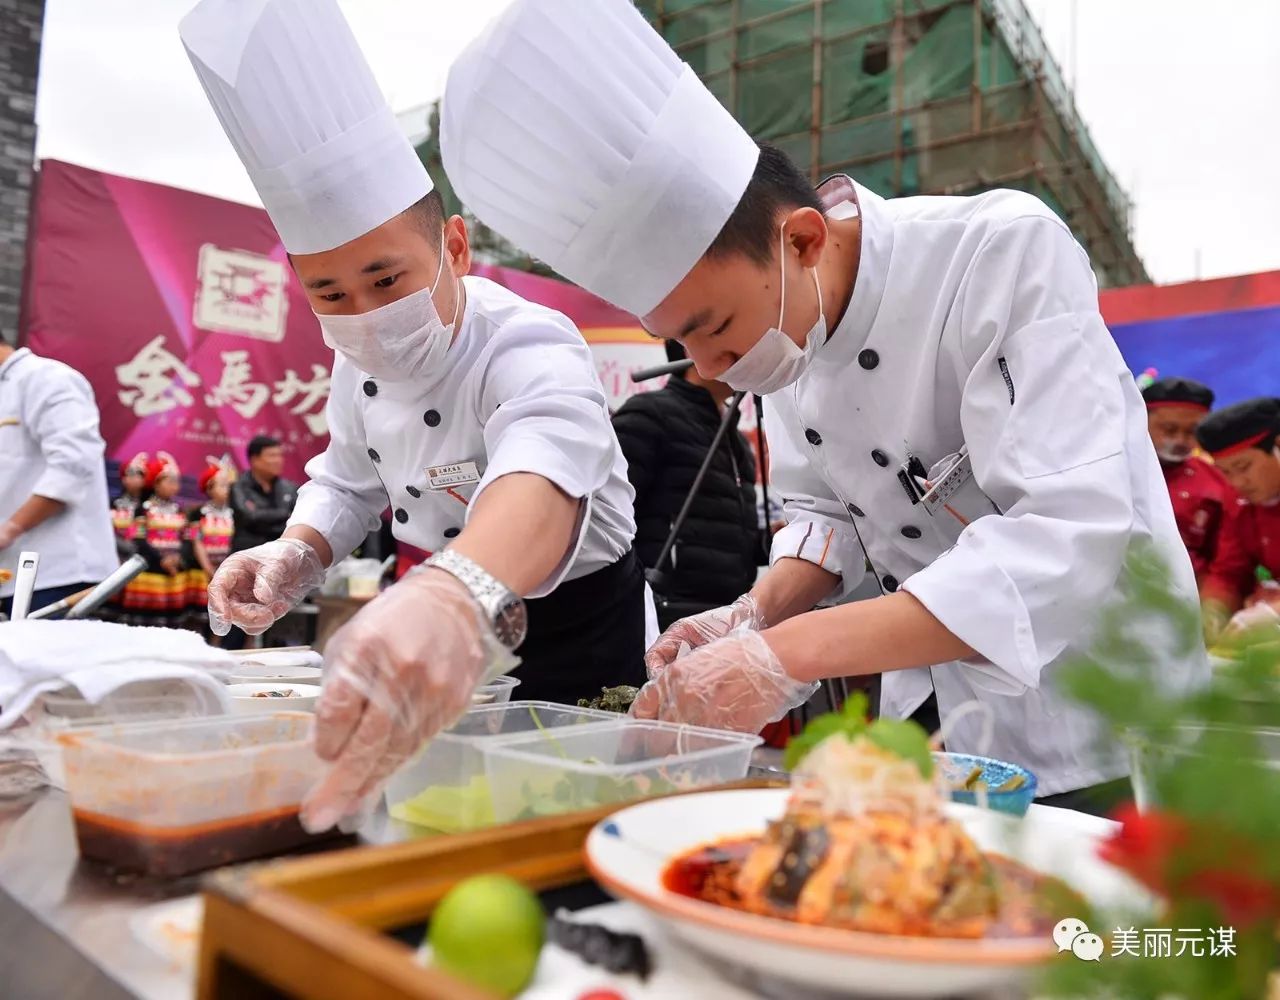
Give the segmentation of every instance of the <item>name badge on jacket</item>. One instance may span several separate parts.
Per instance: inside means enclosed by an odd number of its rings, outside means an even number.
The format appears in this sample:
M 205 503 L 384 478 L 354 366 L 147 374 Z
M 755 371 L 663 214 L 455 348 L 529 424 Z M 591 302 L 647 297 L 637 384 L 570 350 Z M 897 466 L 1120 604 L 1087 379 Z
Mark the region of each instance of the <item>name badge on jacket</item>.
M 936 463 L 929 473 L 930 488 L 922 497 L 920 502 L 931 516 L 949 516 L 956 519 L 963 526 L 980 517 L 994 513 L 1001 513 L 999 509 L 978 487 L 974 478 L 971 458 L 966 447 L 959 452 L 948 456 Z
M 425 471 L 428 489 L 434 491 L 442 491 L 461 486 L 479 484 L 481 476 L 476 462 L 463 462 L 433 467 L 427 467 Z

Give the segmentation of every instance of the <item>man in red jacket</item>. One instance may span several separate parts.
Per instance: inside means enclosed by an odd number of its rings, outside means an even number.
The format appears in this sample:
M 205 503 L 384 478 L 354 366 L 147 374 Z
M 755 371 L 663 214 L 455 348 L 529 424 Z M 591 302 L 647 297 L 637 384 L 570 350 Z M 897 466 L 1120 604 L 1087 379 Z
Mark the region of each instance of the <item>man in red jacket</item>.
M 1205 385 L 1185 378 L 1162 378 L 1142 390 L 1148 412 L 1148 428 L 1168 486 L 1179 531 L 1191 558 L 1203 604 L 1207 638 L 1213 640 L 1240 602 L 1240 580 L 1253 571 L 1240 536 L 1241 499 L 1222 472 L 1213 463 L 1193 453 L 1196 446 L 1196 430 L 1213 405 L 1214 393 Z
M 1280 590 L 1267 586 L 1255 588 L 1254 570 L 1259 566 L 1267 569 L 1273 578 L 1280 579 L 1280 450 L 1277 445 L 1280 434 L 1280 400 L 1261 396 L 1218 410 L 1206 418 L 1197 429 L 1197 437 L 1202 447 L 1212 455 L 1218 467 L 1246 502 L 1240 509 L 1239 536 L 1245 556 L 1245 567 L 1236 577 L 1229 607 L 1233 611 L 1243 603 L 1252 605 L 1256 609 L 1242 625 L 1252 622 L 1270 620 L 1280 622 Z

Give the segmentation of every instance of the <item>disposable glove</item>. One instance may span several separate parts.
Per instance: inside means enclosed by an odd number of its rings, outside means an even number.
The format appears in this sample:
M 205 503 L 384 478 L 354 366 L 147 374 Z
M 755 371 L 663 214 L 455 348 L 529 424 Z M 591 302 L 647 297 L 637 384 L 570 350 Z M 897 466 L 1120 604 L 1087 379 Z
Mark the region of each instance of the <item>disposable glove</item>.
M 729 635 L 710 642 L 676 659 L 655 675 L 641 690 L 631 708 L 634 716 L 753 733 L 809 700 L 819 685 L 815 682 L 802 682 L 789 676 L 762 634 L 743 623 Z
M 767 626 L 755 597 L 749 593 L 740 597 L 730 605 L 720 607 L 676 621 L 658 639 L 645 655 L 645 664 L 649 678 L 653 679 L 684 651 L 695 649 L 727 635 L 739 626 L 759 631 Z
M 208 586 L 208 611 L 211 630 L 218 636 L 226 636 L 233 624 L 251 636 L 261 634 L 325 580 L 326 570 L 314 548 L 297 539 L 284 538 L 231 555 L 221 565 Z
M 520 661 L 498 641 L 483 610 L 460 580 L 441 570 L 432 568 L 412 572 L 361 610 L 331 638 L 325 649 L 325 677 L 316 715 L 315 745 L 318 756 L 332 765 L 302 805 L 301 821 L 307 830 L 318 833 L 371 807 L 387 778 L 439 731 L 450 726 L 470 707 L 473 691 L 481 684 L 515 667 Z

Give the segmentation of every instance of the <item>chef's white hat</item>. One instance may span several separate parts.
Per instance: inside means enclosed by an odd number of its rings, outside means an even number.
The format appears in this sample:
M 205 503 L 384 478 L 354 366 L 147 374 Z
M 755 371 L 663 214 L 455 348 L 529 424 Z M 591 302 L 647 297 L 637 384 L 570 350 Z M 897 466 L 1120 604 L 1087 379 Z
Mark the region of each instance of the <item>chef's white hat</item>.
M 759 147 L 627 0 L 517 0 L 452 64 L 442 105 L 441 142 L 445 168 L 458 195 L 482 221 L 571 280 L 620 307 L 640 316 L 652 310 L 687 274 L 712 243 L 738 203 L 755 169 Z
M 432 181 L 389 108 L 336 0 L 203 0 L 181 21 L 180 36 L 216 114 L 241 159 L 287 249 L 296 255 L 330 250 L 368 232 L 402 212 L 432 190 Z

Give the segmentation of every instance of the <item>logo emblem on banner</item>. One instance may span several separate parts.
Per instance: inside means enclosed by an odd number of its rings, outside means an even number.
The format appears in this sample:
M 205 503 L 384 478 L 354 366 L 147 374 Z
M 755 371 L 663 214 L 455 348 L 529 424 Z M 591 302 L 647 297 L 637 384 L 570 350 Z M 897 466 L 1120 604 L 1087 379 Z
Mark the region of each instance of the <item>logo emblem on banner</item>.
M 194 323 L 198 328 L 278 343 L 283 340 L 287 310 L 284 264 L 266 257 L 243 251 L 222 249 L 212 244 L 205 244 L 199 249 L 198 286 L 194 308 Z

